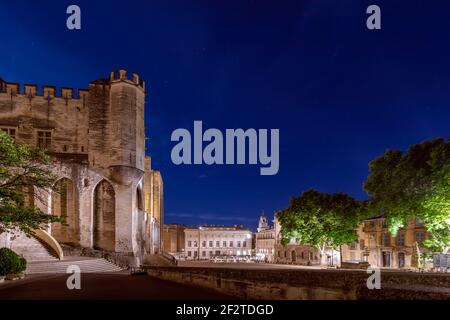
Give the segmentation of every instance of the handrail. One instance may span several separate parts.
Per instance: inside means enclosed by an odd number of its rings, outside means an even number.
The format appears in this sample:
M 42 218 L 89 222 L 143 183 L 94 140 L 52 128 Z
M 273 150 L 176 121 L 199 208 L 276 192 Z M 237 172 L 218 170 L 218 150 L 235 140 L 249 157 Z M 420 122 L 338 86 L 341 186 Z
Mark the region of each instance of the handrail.
M 59 260 L 63 260 L 64 256 L 63 251 L 60 245 L 57 240 L 44 230 L 34 230 L 34 236 L 49 246 L 57 256 Z

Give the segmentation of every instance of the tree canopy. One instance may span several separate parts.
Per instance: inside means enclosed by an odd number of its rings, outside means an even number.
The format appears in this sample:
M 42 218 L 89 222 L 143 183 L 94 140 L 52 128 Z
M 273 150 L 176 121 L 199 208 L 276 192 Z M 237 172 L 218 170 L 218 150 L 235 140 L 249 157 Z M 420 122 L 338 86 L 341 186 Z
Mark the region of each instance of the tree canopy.
M 41 192 L 51 189 L 56 179 L 49 169 L 49 157 L 44 150 L 35 149 L 23 144 L 18 144 L 8 135 L 0 131 L 0 233 L 7 232 L 13 232 L 19 230 L 29 235 L 33 234 L 36 229 L 45 229 L 48 223 L 63 221 L 55 216 L 47 214 L 35 206 L 32 201 L 26 201 L 32 197 L 38 197 Z
M 436 252 L 445 251 L 450 245 L 450 141 L 443 139 L 436 139 L 412 146 L 406 153 L 396 150 L 389 150 L 369 164 L 370 174 L 364 185 L 364 189 L 372 198 L 370 207 L 371 211 L 383 214 L 387 221 L 391 233 L 395 235 L 399 229 L 406 226 L 409 220 L 415 217 L 419 218 L 423 223 L 430 236 L 423 244 Z
M 281 231 L 282 235 L 282 244 L 285 245 L 292 239 L 300 243 L 315 246 L 321 250 L 322 255 L 326 247 L 336 248 L 344 244 L 348 244 L 359 239 L 356 230 L 360 222 L 366 218 L 366 203 L 359 201 L 344 193 L 325 194 L 312 189 L 303 193 L 298 197 L 291 198 L 289 207 L 277 213 L 277 218 L 282 227 Z

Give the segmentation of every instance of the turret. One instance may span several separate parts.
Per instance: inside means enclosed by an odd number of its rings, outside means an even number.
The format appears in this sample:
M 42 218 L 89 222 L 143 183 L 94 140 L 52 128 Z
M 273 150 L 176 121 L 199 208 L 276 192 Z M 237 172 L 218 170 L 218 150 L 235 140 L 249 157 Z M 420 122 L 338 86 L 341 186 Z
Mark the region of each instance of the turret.
M 134 167 L 144 171 L 145 142 L 144 117 L 145 93 L 145 84 L 135 72 L 129 79 L 126 70 L 121 69 L 117 72 L 112 70 L 108 79 L 100 79 L 90 83 L 89 95 L 90 121 L 90 162 L 95 165 L 103 167 L 118 166 Z

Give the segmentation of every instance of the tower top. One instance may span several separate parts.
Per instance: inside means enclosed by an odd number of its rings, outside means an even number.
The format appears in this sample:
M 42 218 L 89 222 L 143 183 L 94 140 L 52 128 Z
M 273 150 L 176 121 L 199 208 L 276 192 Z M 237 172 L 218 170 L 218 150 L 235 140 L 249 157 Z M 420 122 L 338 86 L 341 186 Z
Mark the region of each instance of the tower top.
M 130 78 L 127 74 L 127 70 L 123 69 L 120 69 L 117 71 L 114 70 L 110 72 L 110 79 L 109 77 L 110 82 L 125 81 L 132 83 L 141 88 L 145 91 L 145 81 L 141 79 L 139 75 L 137 73 L 133 72 Z
M 270 228 L 268 222 L 268 221 L 265 215 L 264 211 L 263 211 L 260 216 L 257 230 L 260 232 L 264 230 L 266 230 Z

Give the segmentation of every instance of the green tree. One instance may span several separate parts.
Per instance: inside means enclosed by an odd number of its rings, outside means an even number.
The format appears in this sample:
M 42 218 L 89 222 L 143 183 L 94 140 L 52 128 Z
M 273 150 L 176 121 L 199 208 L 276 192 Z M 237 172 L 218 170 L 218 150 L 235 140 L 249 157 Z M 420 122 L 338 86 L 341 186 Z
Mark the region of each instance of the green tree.
M 396 150 L 389 150 L 369 164 L 370 174 L 363 187 L 372 198 L 370 207 L 372 212 L 381 213 L 385 216 L 391 233 L 395 235 L 399 229 L 406 226 L 409 220 L 415 217 L 420 218 L 430 236 L 423 244 L 434 252 L 446 252 L 450 244 L 450 141 L 443 139 L 436 139 L 412 146 L 406 153 Z
M 51 189 L 56 179 L 49 169 L 49 157 L 44 150 L 31 148 L 26 145 L 17 143 L 5 133 L 0 132 L 0 233 L 8 232 L 21 231 L 28 235 L 32 235 L 36 229 L 44 229 L 49 223 L 56 222 L 63 222 L 60 218 L 45 213 L 41 210 L 33 205 L 33 201 L 26 201 L 31 197 L 35 197 L 39 198 L 40 194 L 45 194 L 45 190 Z
M 282 240 L 282 244 L 285 245 L 293 239 L 299 243 L 315 246 L 320 250 L 322 257 L 321 263 L 325 264 L 325 250 L 329 247 L 334 249 L 344 244 L 348 244 L 358 240 L 358 235 L 356 230 L 360 222 L 366 218 L 366 203 L 354 199 L 350 196 L 344 193 L 327 194 L 321 193 L 315 190 L 308 190 L 299 196 L 291 198 L 289 207 L 277 213 L 277 218 L 281 225 Z

